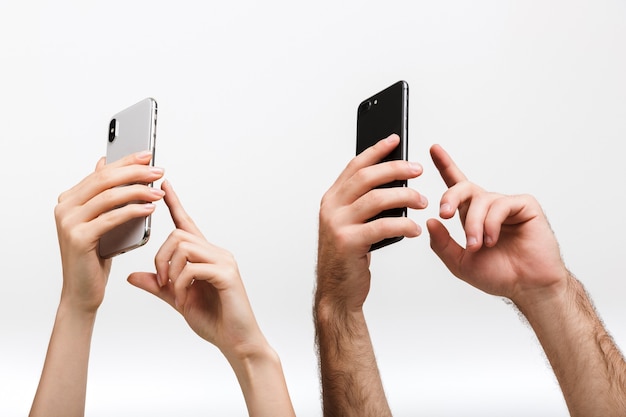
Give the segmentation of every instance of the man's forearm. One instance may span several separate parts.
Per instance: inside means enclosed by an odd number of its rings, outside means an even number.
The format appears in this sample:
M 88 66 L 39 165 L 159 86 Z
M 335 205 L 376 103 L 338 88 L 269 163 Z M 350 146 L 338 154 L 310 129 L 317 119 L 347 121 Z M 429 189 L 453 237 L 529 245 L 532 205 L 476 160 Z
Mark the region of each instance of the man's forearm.
M 626 366 L 623 356 L 604 327 L 582 285 L 578 280 L 570 276 L 564 291 L 546 301 L 529 304 L 519 303 L 518 307 L 527 318 L 544 349 L 559 382 L 569 410 L 572 417 L 606 417 L 626 415 Z
M 323 409 L 324 417 L 374 416 L 379 417 L 392 416 L 384 392 L 363 312 L 349 313 L 316 302 L 314 312 L 322 385 Z

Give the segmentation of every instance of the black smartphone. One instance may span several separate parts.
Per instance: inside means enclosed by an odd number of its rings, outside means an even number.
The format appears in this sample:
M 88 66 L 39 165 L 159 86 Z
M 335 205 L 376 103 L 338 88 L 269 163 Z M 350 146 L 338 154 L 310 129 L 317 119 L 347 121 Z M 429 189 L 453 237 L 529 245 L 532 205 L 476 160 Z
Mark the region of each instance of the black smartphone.
M 394 160 L 407 160 L 408 150 L 408 83 L 404 81 L 399 81 L 363 101 L 358 105 L 357 120 L 357 155 L 384 138 L 394 133 L 400 137 L 400 144 L 386 157 L 379 162 Z M 384 211 L 368 220 L 371 221 L 383 217 L 407 217 L 407 207 L 401 207 Z M 372 251 L 402 240 L 403 236 L 388 238 L 373 244 L 369 250 Z M 407 187 L 407 180 L 395 181 L 381 186 L 378 188 L 393 187 Z
M 150 165 L 154 167 L 154 160 L 156 133 L 157 102 L 151 98 L 147 98 L 114 115 L 111 119 L 108 126 L 108 137 L 106 157 L 106 162 L 111 163 L 129 154 L 145 150 L 151 150 L 153 155 Z M 135 218 L 118 226 L 106 233 L 100 238 L 98 250 L 101 258 L 109 258 L 129 251 L 144 245 L 149 239 L 151 228 L 151 215 L 143 218 Z

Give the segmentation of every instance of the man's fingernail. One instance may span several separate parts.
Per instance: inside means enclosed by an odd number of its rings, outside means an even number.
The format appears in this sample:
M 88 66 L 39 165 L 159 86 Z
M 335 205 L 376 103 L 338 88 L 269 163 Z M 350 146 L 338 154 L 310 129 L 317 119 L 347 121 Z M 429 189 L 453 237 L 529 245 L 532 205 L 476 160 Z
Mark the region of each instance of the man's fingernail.
M 423 171 L 422 170 L 422 165 L 416 162 L 409 162 L 408 164 L 411 171 L 415 173 Z

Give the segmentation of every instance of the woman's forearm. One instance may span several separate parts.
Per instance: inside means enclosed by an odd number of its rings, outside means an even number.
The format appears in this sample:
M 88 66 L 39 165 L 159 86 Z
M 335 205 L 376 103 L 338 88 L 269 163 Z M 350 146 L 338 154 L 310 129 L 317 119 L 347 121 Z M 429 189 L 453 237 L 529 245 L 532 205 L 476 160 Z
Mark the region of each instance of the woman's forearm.
M 244 396 L 250 417 L 294 417 L 295 413 L 291 402 L 279 357 L 269 345 L 264 345 L 239 355 L 225 354 L 236 375 Z
M 43 416 L 59 416 L 72 417 L 84 415 L 88 366 L 89 354 L 96 313 L 88 314 L 75 312 L 61 304 L 58 309 L 41 377 L 30 413 L 30 417 Z

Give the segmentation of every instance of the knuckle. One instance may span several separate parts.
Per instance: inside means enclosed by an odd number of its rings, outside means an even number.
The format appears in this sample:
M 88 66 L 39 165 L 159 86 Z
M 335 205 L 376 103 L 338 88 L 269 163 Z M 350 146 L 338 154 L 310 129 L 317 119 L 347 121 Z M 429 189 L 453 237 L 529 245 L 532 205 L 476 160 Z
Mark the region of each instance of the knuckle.
M 94 183 L 99 184 L 107 184 L 108 182 L 109 174 L 109 170 L 105 168 L 109 167 L 108 166 L 104 166 L 103 169 L 96 171 L 92 174 Z
M 181 242 L 185 240 L 185 233 L 183 230 L 179 229 L 174 229 L 170 234 L 168 238 L 177 242 Z
M 64 235 L 70 245 L 74 247 L 80 247 L 84 244 L 87 235 L 87 231 L 82 227 L 78 226 L 76 227 L 70 227 L 64 228 Z
M 109 189 L 102 191 L 98 196 L 98 199 L 100 199 L 101 203 L 107 207 L 111 206 L 116 205 L 116 203 L 113 190 Z
M 224 257 L 227 259 L 228 263 L 235 265 L 237 265 L 236 256 L 235 258 L 234 254 L 229 251 L 225 249 L 221 249 Z
M 66 216 L 58 216 L 56 220 L 57 228 L 59 235 L 65 237 L 70 233 L 71 228 L 71 224 L 67 218 Z
M 230 262 L 225 268 L 225 272 L 227 276 L 236 278 L 239 277 L 239 270 L 236 262 Z
M 334 208 L 332 203 L 328 201 L 322 201 L 320 208 L 319 215 L 319 219 L 320 225 L 328 225 L 336 215 L 336 212 Z
M 363 169 L 359 169 L 361 170 L 356 171 L 352 177 L 353 181 L 358 184 L 362 184 L 363 183 L 367 184 L 369 180 L 368 170 Z
M 189 257 L 190 252 L 193 250 L 194 244 L 191 243 L 184 239 L 182 239 L 178 241 L 178 249 L 184 253 L 186 257 Z
M 372 235 L 376 234 L 376 235 L 380 234 L 386 236 L 393 232 L 392 231 L 393 219 L 384 217 L 380 218 L 375 221 L 368 223 L 369 228 Z
M 530 194 L 522 194 L 518 196 L 523 201 L 524 201 L 535 206 L 539 206 L 539 203 L 535 196 L 534 196 Z
M 320 201 L 320 209 L 323 209 L 327 207 L 331 204 L 331 202 L 333 195 L 332 190 L 328 190 L 322 197 Z
M 373 190 L 369 192 L 365 195 L 365 198 L 357 200 L 356 204 L 363 205 L 369 207 L 378 209 L 383 207 L 387 201 L 389 197 L 389 192 L 393 193 L 393 190 L 379 189 L 381 190 Z
M 59 204 L 66 200 L 68 195 L 68 191 L 64 191 L 58 195 L 57 202 Z
M 183 279 L 171 279 L 171 276 L 170 278 L 174 284 L 175 291 L 178 295 L 184 292 L 188 285 L 188 284 L 187 280 Z
M 333 235 L 334 245 L 339 252 L 343 252 L 346 248 L 350 247 L 351 244 L 354 240 L 352 234 L 348 231 L 344 229 L 341 229 L 336 231 Z
M 66 213 L 65 206 L 59 202 L 55 207 L 54 210 L 54 216 L 57 223 L 60 224 L 62 223 Z
M 362 154 L 352 158 L 349 162 L 346 167 L 346 170 L 350 171 L 351 170 L 356 170 L 360 168 L 362 164 L 360 159 L 363 159 L 363 152 Z M 364 151 L 367 152 L 367 151 L 368 150 Z

